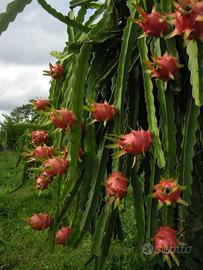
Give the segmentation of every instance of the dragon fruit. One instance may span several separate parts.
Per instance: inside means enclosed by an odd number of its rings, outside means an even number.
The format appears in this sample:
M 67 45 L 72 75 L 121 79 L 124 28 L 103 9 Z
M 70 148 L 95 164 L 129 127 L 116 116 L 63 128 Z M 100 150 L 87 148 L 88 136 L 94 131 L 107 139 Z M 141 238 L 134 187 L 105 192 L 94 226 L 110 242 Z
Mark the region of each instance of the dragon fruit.
M 32 102 L 36 110 L 42 111 L 46 109 L 46 108 L 50 106 L 50 102 L 49 100 L 41 99 L 36 99 L 38 100 L 33 100 Z
M 171 269 L 171 264 L 170 255 L 177 265 L 179 265 L 179 262 L 175 254 L 176 250 L 176 249 L 181 242 L 177 240 L 176 233 L 176 231 L 170 227 L 168 226 L 161 226 L 157 231 L 156 235 L 151 239 L 155 242 L 155 253 L 162 253 L 164 258 L 168 264 L 168 265 Z
M 28 219 L 28 224 L 35 230 L 36 230 L 40 231 L 50 227 L 51 226 L 53 221 L 51 217 L 47 214 L 39 213 L 40 214 L 35 214 Z
M 36 159 L 43 159 L 50 158 L 52 157 L 54 153 L 54 149 L 53 147 L 49 147 L 45 145 L 41 145 L 43 146 L 38 146 L 34 149 L 33 153 L 33 157 Z
M 32 134 L 32 143 L 35 144 L 42 144 L 47 142 L 48 140 L 48 132 L 45 130 L 36 130 L 38 131 L 33 131 Z
M 167 82 L 168 81 L 171 79 L 173 80 L 178 75 L 179 71 L 179 69 L 181 66 L 176 58 L 172 56 L 167 53 L 160 57 L 153 57 L 153 62 L 148 63 L 148 67 L 151 72 L 151 76 L 162 80 Z
M 154 192 L 153 197 L 158 199 L 159 203 L 159 207 L 160 207 L 164 204 L 169 205 L 174 202 L 183 204 L 183 205 L 187 206 L 188 204 L 183 200 L 182 200 L 180 196 L 182 191 L 185 188 L 181 186 L 172 178 L 169 179 L 164 179 L 160 181 L 160 183 L 154 186 L 155 194 Z
M 70 226 L 66 227 L 63 227 L 58 230 L 56 234 L 56 238 L 55 240 L 56 244 L 64 246 L 68 239 L 69 234 L 73 231 L 72 230 Z
M 67 130 L 75 123 L 76 119 L 76 118 L 72 112 L 67 110 L 68 109 L 62 109 L 58 110 L 55 110 L 52 114 L 51 120 L 54 125 L 58 128 L 65 130 Z
M 195 1 L 183 0 L 178 0 L 179 4 L 177 3 L 175 4 L 176 8 L 175 12 L 176 13 L 172 14 L 173 20 L 172 22 L 175 27 L 174 31 L 168 36 L 171 37 L 177 35 L 183 35 L 185 39 L 190 39 L 188 40 L 195 39 L 203 39 L 203 1 L 199 1 L 199 2 Z
M 106 101 L 103 103 L 96 103 L 96 102 L 92 104 L 92 106 L 91 111 L 93 116 L 96 122 L 97 121 L 104 121 L 102 122 L 108 121 L 114 118 L 116 113 L 116 109 L 114 105 L 112 105 L 108 104 Z
M 129 154 L 133 154 L 131 155 L 136 156 L 145 152 L 148 151 L 152 143 L 152 135 L 150 131 L 141 130 L 135 131 L 137 130 L 134 130 L 129 133 L 121 136 L 121 137 L 118 141 L 118 145 L 122 150 L 122 154 L 128 153 Z
M 68 167 L 68 161 L 66 159 L 58 157 L 53 157 L 55 158 L 49 159 L 42 164 L 42 165 L 44 168 L 44 172 L 45 174 L 50 176 L 54 176 L 62 174 L 66 172 Z
M 158 37 L 163 36 L 164 33 L 167 29 L 166 17 L 157 12 L 154 8 L 151 13 L 147 14 L 140 6 L 136 5 L 136 8 L 140 15 L 140 20 L 134 20 L 134 22 L 139 24 L 143 31 L 146 36 L 151 36 Z
M 128 189 L 128 182 L 126 178 L 124 176 L 122 172 L 118 171 L 119 172 L 114 172 L 111 174 L 106 182 L 105 186 L 106 190 L 106 194 L 110 196 L 110 197 L 114 197 L 122 199 L 126 194 Z
M 50 70 L 48 71 L 44 70 L 46 71 L 43 71 L 43 75 L 47 76 L 51 76 L 53 80 L 54 79 L 63 79 L 64 69 L 64 67 L 60 64 L 56 64 L 53 66 L 50 62 L 49 65 Z
M 53 178 L 45 173 L 41 175 L 36 179 L 36 188 L 42 190 L 46 189 L 48 187 L 49 183 L 51 183 L 53 179 Z
M 179 242 L 176 238 L 176 231 L 168 226 L 161 226 L 158 230 L 156 234 L 152 239 L 154 242 L 155 240 L 155 250 L 158 252 L 166 251 L 177 247 Z

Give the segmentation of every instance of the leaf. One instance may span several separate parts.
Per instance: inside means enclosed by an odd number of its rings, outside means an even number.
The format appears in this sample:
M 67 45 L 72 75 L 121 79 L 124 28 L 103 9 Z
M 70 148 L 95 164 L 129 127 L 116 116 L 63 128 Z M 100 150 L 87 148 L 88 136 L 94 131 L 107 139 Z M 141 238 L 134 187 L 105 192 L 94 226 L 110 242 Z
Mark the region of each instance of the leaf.
M 17 191 L 18 190 L 22 187 L 25 186 L 25 185 L 29 179 L 29 174 L 28 176 L 29 171 L 28 170 L 29 168 L 27 163 L 25 162 L 24 162 L 22 170 L 21 179 L 21 183 L 13 190 L 7 193 L 10 194 Z
M 155 201 L 151 201 L 153 200 L 152 196 L 149 195 L 153 194 L 153 191 L 155 182 L 155 178 L 156 164 L 157 163 L 156 158 L 154 155 L 150 160 L 150 179 L 149 190 L 147 198 L 147 206 L 146 225 L 146 241 L 150 241 L 153 233 L 153 226 L 155 222 L 156 224 L 157 219 L 155 215 L 157 211 L 157 207 L 153 207 L 156 202 Z
M 95 270 L 104 270 L 107 256 L 108 256 L 111 240 L 113 234 L 116 221 L 116 217 L 118 216 L 118 210 L 117 208 L 112 210 L 109 216 L 109 218 L 107 222 L 105 232 L 103 236 L 102 246 L 101 249 L 101 253 L 97 258 L 96 256 L 95 266 Z
M 124 30 L 122 39 L 121 52 L 119 58 L 119 62 L 117 71 L 116 86 L 114 96 L 114 104 L 118 111 L 117 116 L 115 122 L 115 131 L 114 129 L 115 134 L 122 134 L 123 130 L 123 118 L 124 114 L 123 109 L 123 105 L 127 82 L 129 75 L 129 71 L 131 64 L 131 58 L 133 46 L 137 38 L 136 35 L 136 28 L 132 20 L 128 19 L 127 22 L 126 26 Z M 119 160 L 122 160 L 120 159 L 114 159 L 114 165 L 113 163 L 114 170 L 118 170 L 119 164 Z M 136 12 L 135 9 L 132 14 L 133 18 Z
M 63 84 L 62 93 L 63 91 L 63 100 L 62 104 L 65 108 L 69 108 L 71 103 L 72 93 L 73 95 L 73 90 L 75 79 L 76 78 L 75 75 L 76 75 L 74 71 L 75 69 L 76 64 L 78 59 L 76 55 L 74 53 L 73 56 L 71 58 L 71 62 L 66 66 L 67 72 L 67 74 L 65 80 Z
M 13 22 L 18 14 L 19 13 L 23 11 L 26 6 L 32 2 L 32 0 L 16 0 L 14 1 L 13 1 L 7 5 L 7 8 L 5 12 L 0 14 L 0 35 L 5 31 L 6 31 L 10 23 Z
M 166 13 L 170 13 L 171 11 L 171 2 L 172 4 L 171 0 L 161 0 L 160 2 L 162 3 L 156 3 L 159 4 L 161 7 L 163 12 Z
M 174 119 L 173 102 L 173 90 L 171 84 L 170 86 L 171 88 L 167 91 L 165 91 L 164 82 L 161 80 L 157 79 L 156 82 L 157 90 L 158 88 L 157 96 L 159 103 L 160 128 L 161 129 L 162 137 L 162 142 L 165 154 L 166 164 L 165 173 L 165 177 L 170 177 L 175 176 L 175 170 L 174 170 L 176 162 L 176 127 Z M 154 47 L 154 50 L 152 50 L 152 54 L 156 54 L 154 55 L 161 56 L 161 52 L 160 39 L 156 39 L 153 43 Z
M 76 18 L 76 21 L 79 23 L 83 23 L 83 22 L 85 18 L 85 16 L 87 12 L 87 8 L 84 6 L 82 6 L 78 12 L 78 14 Z
M 84 89 L 86 80 L 86 78 L 89 66 L 88 66 L 91 53 L 91 45 L 87 44 L 85 44 L 81 49 L 81 51 L 78 59 L 77 66 L 75 72 L 75 77 L 73 82 L 73 87 L 74 91 L 71 98 L 72 108 L 72 110 L 77 120 L 76 122 L 71 129 L 70 134 L 70 158 L 71 158 L 69 171 L 70 173 L 69 186 L 74 185 L 75 178 L 77 173 L 77 166 L 78 162 L 77 159 L 79 147 L 80 147 L 81 133 L 82 110 L 83 110 L 82 106 L 85 93 Z M 65 188 L 64 190 L 64 194 L 66 194 L 67 190 Z
M 188 43 L 187 48 L 187 53 L 189 57 L 188 67 L 191 73 L 190 80 L 190 82 L 192 86 L 192 95 L 195 100 L 195 104 L 198 106 L 200 106 L 203 104 L 203 100 L 200 101 L 200 86 L 199 75 L 198 56 L 198 49 L 197 44 L 195 40 L 192 40 Z M 202 89 L 201 90 L 202 92 Z
M 102 73 L 106 66 L 107 58 L 108 57 L 104 57 L 103 52 L 95 52 L 90 65 L 89 76 L 88 76 L 86 93 L 87 97 L 87 103 L 90 104 L 96 99 L 96 86 L 97 88 L 96 82 L 100 80 L 102 75 Z
M 90 2 L 96 2 L 99 0 L 73 0 L 71 1 L 70 2 L 70 7 L 73 8 L 74 7 L 83 5 Z
M 99 87 L 99 85 L 102 85 L 102 83 L 114 70 L 118 64 L 118 59 L 116 59 L 112 61 L 109 64 L 105 63 L 107 64 L 103 69 L 100 74 L 100 77 L 97 82 L 96 86 Z
M 93 236 L 92 246 L 91 249 L 90 254 L 93 255 L 100 256 L 101 254 L 101 248 L 104 236 L 105 236 L 107 224 L 113 209 L 113 205 L 111 204 L 106 204 L 102 211 L 98 220 L 95 232 Z
M 139 248 L 144 244 L 145 238 L 146 229 L 145 218 L 145 208 L 144 210 L 145 204 L 142 189 L 140 184 L 138 176 L 136 172 L 136 168 L 134 168 L 131 180 L 131 184 L 133 189 L 134 202 L 135 210 L 136 223 L 137 233 L 137 240 L 138 248 Z
M 87 7 L 85 6 L 81 6 L 77 14 L 77 16 L 75 20 L 77 23 L 82 24 L 84 22 L 86 13 L 87 13 Z M 80 31 L 76 28 L 74 28 L 74 32 L 75 38 L 76 40 L 80 38 L 83 34 L 84 36 L 84 33 Z
M 193 180 L 192 172 L 193 168 L 194 144 L 195 146 L 196 140 L 196 134 L 198 127 L 198 122 L 197 120 L 200 113 L 200 108 L 196 106 L 192 96 L 191 97 L 188 103 L 187 109 L 184 120 L 184 124 L 182 133 L 183 135 L 181 147 L 182 150 L 181 155 L 181 160 L 179 174 L 180 179 L 179 180 L 180 184 L 186 187 L 186 188 L 183 192 L 182 198 L 188 203 L 190 203 L 191 194 L 192 192 L 191 187 Z M 185 214 L 185 209 L 184 211 L 182 206 L 181 209 L 181 215 L 183 215 L 183 211 Z
M 52 51 L 51 50 L 50 55 L 56 58 L 61 62 L 65 61 L 66 60 L 70 59 L 73 54 L 74 53 L 69 53 L 68 51 L 62 52 L 63 53 L 56 51 Z
M 89 61 L 91 54 L 91 46 L 90 44 L 86 44 L 82 46 L 78 60 L 76 71 L 76 77 L 74 83 L 74 94 L 72 98 L 72 109 L 77 119 L 78 126 L 80 127 L 80 123 L 82 119 L 82 112 L 83 98 L 85 94 L 84 90 L 85 82 L 89 67 Z
M 88 27 L 92 25 L 95 21 L 97 18 L 98 20 L 98 18 L 104 10 L 106 6 L 105 5 L 101 5 L 100 8 L 95 11 L 89 18 L 85 24 L 85 26 L 89 26 Z
M 75 180 L 74 186 L 71 186 L 71 187 L 66 195 L 65 200 L 64 198 L 63 204 L 60 208 L 55 215 L 54 219 L 54 223 L 50 229 L 49 232 L 49 239 L 52 246 L 52 250 L 53 250 L 55 241 L 55 234 L 63 219 L 69 208 L 70 208 L 73 201 L 80 187 L 82 178 L 81 175 L 82 167 L 81 170 L 79 170 Z M 54 198 L 56 191 L 54 188 L 53 193 L 54 193 L 53 196 Z M 56 202 L 52 200 L 52 205 L 53 203 L 55 207 Z
M 167 118 L 168 138 L 168 164 L 169 176 L 172 177 L 176 177 L 176 172 L 175 167 L 177 160 L 177 154 L 176 152 L 177 148 L 176 133 L 177 130 L 175 120 L 174 103 L 174 99 L 172 89 L 170 89 L 170 90 L 166 92 L 166 98 L 167 114 Z
M 81 213 L 82 217 L 82 219 L 80 215 L 80 221 L 77 225 L 75 230 L 76 232 L 71 239 L 74 246 L 78 245 L 85 233 L 91 225 L 92 219 L 96 214 L 96 211 L 98 207 L 101 188 L 101 184 L 103 183 L 106 172 L 106 162 L 107 164 L 106 158 L 107 160 L 106 150 L 104 150 L 104 146 L 105 140 L 103 140 L 100 145 L 96 156 L 96 159 L 94 154 L 95 148 L 94 144 L 93 146 L 92 144 L 92 149 L 88 149 L 92 152 L 89 153 L 92 154 L 89 164 L 84 164 L 88 166 L 84 166 L 87 168 L 90 168 L 85 171 L 85 177 L 84 182 L 90 181 L 89 182 L 89 193 L 86 189 L 86 194 L 84 194 L 86 199 L 85 211 L 83 208 L 83 213 Z
M 200 82 L 199 95 L 200 103 L 202 106 L 203 102 L 203 75 L 202 77 L 203 71 L 203 46 L 202 42 L 199 42 L 197 43 L 198 47 L 198 57 L 199 73 L 199 84 Z
M 148 56 L 148 49 L 146 43 L 146 38 L 141 38 L 139 39 L 138 40 L 138 46 L 140 54 L 140 60 L 141 60 L 143 76 L 145 93 L 145 98 L 147 110 L 149 126 L 149 128 L 153 135 L 153 144 L 155 152 L 155 154 L 157 158 L 158 166 L 162 169 L 165 165 L 165 160 L 163 151 L 159 136 L 159 129 L 158 129 L 156 116 L 155 109 L 153 91 L 153 85 L 151 80 L 151 76 L 145 71 L 147 71 L 146 67 L 144 63 L 148 61 L 149 61 Z
M 162 142 L 165 152 L 166 159 L 168 159 L 168 153 L 169 149 L 168 140 L 168 119 L 167 108 L 166 103 L 164 86 L 164 82 L 160 80 L 156 80 L 156 84 L 158 89 L 158 93 L 157 93 L 159 104 L 159 105 L 160 125 L 162 133 Z
M 68 25 L 67 27 L 68 39 L 69 42 L 73 42 L 75 41 L 75 37 L 74 30 L 72 26 Z M 75 16 L 74 17 L 74 13 L 71 9 L 68 13 L 69 20 L 70 19 L 72 19 L 73 20 Z
M 104 139 L 101 143 L 100 148 L 98 152 L 96 157 L 96 161 L 94 165 L 95 167 L 93 171 L 92 179 L 91 184 L 91 188 L 88 194 L 88 198 L 84 213 L 83 213 L 81 222 L 79 226 L 80 226 L 81 236 L 83 236 L 85 231 L 86 230 L 87 230 L 91 223 L 92 219 L 96 212 L 96 210 L 99 204 L 98 202 L 99 196 L 100 198 L 101 185 L 104 180 L 104 179 L 106 172 L 107 150 L 104 151 L 104 145 L 105 141 Z
M 38 3 L 51 15 L 60 21 L 64 23 L 73 27 L 74 28 L 76 28 L 81 31 L 86 33 L 89 32 L 90 29 L 88 27 L 81 24 L 72 19 L 68 18 L 70 17 L 65 16 L 61 13 L 56 10 L 44 0 L 38 0 Z
M 88 34 L 87 37 L 90 40 L 96 40 L 97 38 L 97 36 L 101 36 L 103 32 L 111 32 L 111 29 L 116 29 L 117 25 L 117 24 L 116 20 L 112 3 L 109 3 L 108 7 L 107 7 L 105 12 L 99 22 L 98 21 Z
M 64 81 L 58 80 L 53 80 L 51 84 L 51 87 L 49 93 L 50 93 L 49 100 L 53 101 L 52 102 L 52 105 L 56 108 L 58 107 L 60 102 L 61 97 L 61 93 L 62 94 L 60 90 L 62 86 L 63 82 Z

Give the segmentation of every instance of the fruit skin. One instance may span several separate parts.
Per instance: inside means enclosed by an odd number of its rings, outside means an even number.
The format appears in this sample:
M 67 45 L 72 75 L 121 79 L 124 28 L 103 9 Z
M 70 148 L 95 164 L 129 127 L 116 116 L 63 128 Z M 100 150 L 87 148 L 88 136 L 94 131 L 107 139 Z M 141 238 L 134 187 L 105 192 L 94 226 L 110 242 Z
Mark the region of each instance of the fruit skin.
M 45 130 L 36 130 L 38 131 L 33 131 L 32 134 L 32 143 L 35 144 L 42 144 L 47 142 L 48 140 L 48 132 Z
M 66 109 L 61 109 L 59 110 L 54 110 L 56 111 L 52 112 L 51 119 L 52 123 L 58 128 L 65 130 L 67 130 L 76 122 L 76 118 L 74 114 Z
M 56 238 L 55 240 L 56 244 L 64 246 L 68 239 L 69 234 L 73 231 L 72 230 L 70 226 L 66 227 L 63 227 L 59 229 L 56 233 Z
M 167 82 L 168 81 L 171 79 L 173 79 L 178 76 L 179 70 L 179 69 L 181 66 L 176 58 L 172 56 L 167 53 L 160 57 L 154 57 L 153 60 L 154 60 L 153 62 L 149 64 L 149 68 L 151 71 L 151 76 L 162 80 Z
M 175 3 L 176 9 L 176 10 L 174 14 L 172 14 L 173 19 L 172 23 L 175 27 L 174 31 L 169 35 L 171 37 L 177 35 L 181 35 L 183 34 L 185 39 L 190 39 L 188 40 L 195 39 L 203 39 L 203 3 L 202 1 L 193 3 L 190 1 L 179 1 L 179 4 Z
M 43 146 L 38 146 L 34 149 L 33 153 L 33 157 L 36 159 L 44 159 L 52 157 L 54 154 L 54 149 L 53 147 L 49 147 L 45 145 L 41 145 Z
M 51 159 L 50 159 L 44 162 L 42 165 L 44 168 L 44 172 L 45 174 L 50 176 L 54 176 L 62 174 L 66 172 L 68 167 L 68 161 L 66 159 L 58 157 L 56 157 Z
M 53 221 L 51 217 L 48 214 L 40 213 L 39 214 L 35 214 L 28 219 L 28 223 L 32 228 L 32 229 L 40 231 L 50 227 L 52 225 Z
M 45 173 L 41 175 L 36 179 L 36 185 L 35 185 L 37 189 L 43 190 L 47 188 L 50 182 L 51 183 L 53 181 L 53 177 L 50 176 Z
M 168 179 L 165 179 L 161 180 L 158 184 L 154 186 L 155 194 L 154 192 L 153 197 L 158 199 L 160 208 L 163 204 L 171 205 L 170 204 L 174 202 L 179 203 L 186 205 L 188 204 L 182 200 L 180 196 L 182 191 L 183 189 L 184 191 L 184 187 L 181 186 L 172 178 Z
M 131 154 L 134 156 L 136 156 L 145 152 L 148 151 L 152 143 L 152 135 L 150 131 L 141 130 L 135 131 L 137 130 L 134 130 L 129 133 L 121 136 L 121 137 L 118 142 L 119 147 L 126 153 Z
M 50 101 L 45 99 L 38 99 L 33 101 L 33 105 L 34 105 L 36 110 L 43 111 L 48 107 L 50 106 Z
M 64 71 L 64 67 L 60 64 L 56 64 L 53 66 L 50 62 L 49 65 L 50 70 L 48 71 L 44 70 L 46 71 L 43 71 L 43 75 L 47 76 L 51 76 L 53 80 L 56 79 L 63 79 L 63 75 L 65 70 Z
M 158 37 L 163 36 L 164 33 L 167 29 L 166 17 L 157 12 L 155 9 L 152 9 L 152 12 L 148 14 L 139 6 L 137 4 L 136 8 L 140 14 L 141 20 L 135 21 L 139 24 L 143 31 L 145 35 L 149 36 Z
M 177 240 L 176 236 L 176 232 L 175 230 L 168 226 L 161 226 L 158 230 L 156 234 L 152 239 L 155 243 L 155 248 L 156 252 L 167 252 L 168 250 L 169 254 L 171 249 L 171 252 L 174 252 L 180 242 Z
M 122 172 L 118 171 L 116 172 L 114 172 L 111 174 L 106 182 L 105 186 L 106 194 L 110 196 L 111 198 L 112 196 L 114 197 L 122 199 L 126 194 L 128 190 L 128 182 L 126 178 L 125 177 Z
M 56 79 L 61 78 L 62 74 L 63 76 L 64 71 L 64 67 L 60 64 L 56 64 L 53 66 L 50 62 L 49 66 L 51 71 L 51 75 L 53 79 Z
M 111 105 L 109 104 L 105 101 L 104 103 L 100 103 L 94 102 L 92 105 L 91 112 L 93 116 L 96 121 L 108 121 L 114 118 L 116 113 L 116 109 L 114 105 Z

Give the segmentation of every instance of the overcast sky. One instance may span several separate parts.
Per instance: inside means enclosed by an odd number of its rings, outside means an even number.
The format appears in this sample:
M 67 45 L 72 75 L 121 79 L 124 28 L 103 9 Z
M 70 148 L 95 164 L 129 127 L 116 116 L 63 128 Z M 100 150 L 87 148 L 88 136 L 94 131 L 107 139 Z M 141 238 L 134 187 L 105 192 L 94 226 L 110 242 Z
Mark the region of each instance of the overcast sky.
M 67 38 L 66 29 L 65 25 L 54 18 L 43 10 L 36 0 L 32 0 L 31 4 L 27 6 L 23 12 L 19 14 L 14 22 L 10 24 L 8 30 L 0 36 L 0 123 L 3 118 L 1 114 L 9 113 L 11 111 L 16 107 L 26 103 L 32 98 L 41 97 L 47 97 L 50 85 L 49 84 L 50 77 L 42 76 L 42 70 L 47 69 L 49 61 L 53 63 L 57 60 L 49 55 L 50 51 L 55 50 L 61 51 L 63 48 Z M 65 14 L 68 12 L 68 0 L 48 0 L 48 2 L 58 10 Z M 7 5 L 12 0 L 0 0 L 0 13 L 4 12 Z

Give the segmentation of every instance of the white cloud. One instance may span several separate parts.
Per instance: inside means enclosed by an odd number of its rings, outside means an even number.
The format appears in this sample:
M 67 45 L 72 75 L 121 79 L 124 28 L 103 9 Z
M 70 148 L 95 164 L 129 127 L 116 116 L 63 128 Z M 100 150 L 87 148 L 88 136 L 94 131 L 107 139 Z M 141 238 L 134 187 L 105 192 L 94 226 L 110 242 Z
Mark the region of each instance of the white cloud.
M 16 107 L 25 104 L 32 98 L 48 96 L 49 84 L 49 78 L 41 75 L 43 69 L 47 69 L 48 62 L 54 63 L 56 60 L 49 55 L 50 51 L 55 50 L 62 51 L 67 40 L 66 24 L 60 22 L 45 11 L 42 8 L 37 2 L 37 0 L 33 0 L 31 4 L 28 5 L 22 13 L 18 15 L 15 21 L 10 24 L 8 29 L 0 37 L 0 121 L 2 121 L 1 113 L 7 114 Z M 69 0 L 47 0 L 51 5 L 64 14 L 68 13 Z M 0 13 L 4 12 L 8 3 L 13 1 L 11 0 L 0 0 Z M 88 16 L 91 14 L 88 11 Z
M 23 13 L 19 14 L 14 22 L 10 24 L 8 30 L 0 36 L 0 97 L 0 123 L 3 119 L 1 113 L 7 114 L 12 111 L 15 107 L 20 106 L 28 102 L 31 98 L 42 97 L 47 97 L 50 85 L 49 82 L 50 78 L 41 75 L 43 70 L 48 68 L 48 62 L 54 63 L 57 59 L 52 58 L 49 54 L 51 50 L 57 50 L 61 51 L 64 47 L 67 38 L 66 25 L 58 21 L 42 9 L 36 0 L 32 0 L 34 1 L 26 7 Z M 48 2 L 54 5 L 59 10 L 66 14 L 68 9 L 68 0 L 49 0 Z M 0 13 L 5 11 L 6 5 L 12 0 L 0 0 Z
M 0 104 L 0 113 L 7 113 L 11 111 L 16 107 L 26 103 L 32 98 L 43 97 L 48 97 L 48 95 L 50 84 L 49 85 L 50 78 L 42 75 L 42 70 L 48 68 L 40 65 L 32 65 L 26 66 L 28 65 L 7 64 L 0 62 L 0 83 L 1 81 L 0 90 L 1 95 Z M 0 121 L 3 119 L 1 115 Z
M 64 46 L 67 39 L 66 26 L 65 24 L 60 22 L 54 18 L 45 11 L 42 8 L 35 0 L 31 4 L 26 7 L 23 13 L 19 14 L 14 22 L 10 24 L 8 30 L 0 36 L 0 57 L 1 61 L 21 64 L 19 63 L 30 65 L 48 62 L 52 59 L 49 55 L 50 51 L 55 50 L 62 50 Z

